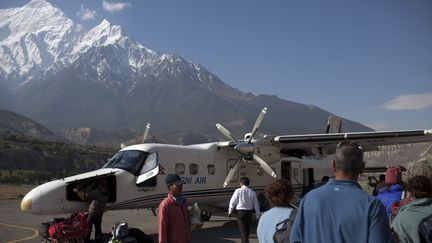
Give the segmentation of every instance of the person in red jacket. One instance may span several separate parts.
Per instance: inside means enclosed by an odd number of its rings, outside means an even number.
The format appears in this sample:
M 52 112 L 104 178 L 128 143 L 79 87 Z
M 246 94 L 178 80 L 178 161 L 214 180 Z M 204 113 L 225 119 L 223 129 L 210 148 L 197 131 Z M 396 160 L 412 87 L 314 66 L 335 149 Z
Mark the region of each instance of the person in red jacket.
M 168 174 L 165 179 L 168 190 L 168 195 L 160 204 L 158 208 L 158 243 L 186 243 L 191 242 L 192 237 L 188 217 L 188 207 L 186 199 L 182 195 L 182 188 L 183 182 L 179 175 L 175 174 Z

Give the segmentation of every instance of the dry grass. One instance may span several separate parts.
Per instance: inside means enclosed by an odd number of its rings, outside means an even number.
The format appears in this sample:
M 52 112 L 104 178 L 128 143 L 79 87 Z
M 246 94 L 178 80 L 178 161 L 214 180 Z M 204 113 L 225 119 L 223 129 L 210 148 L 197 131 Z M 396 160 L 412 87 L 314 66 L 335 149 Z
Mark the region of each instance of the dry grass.
M 35 187 L 35 185 L 10 185 L 0 184 L 0 200 L 19 199 L 23 198 L 25 194 Z

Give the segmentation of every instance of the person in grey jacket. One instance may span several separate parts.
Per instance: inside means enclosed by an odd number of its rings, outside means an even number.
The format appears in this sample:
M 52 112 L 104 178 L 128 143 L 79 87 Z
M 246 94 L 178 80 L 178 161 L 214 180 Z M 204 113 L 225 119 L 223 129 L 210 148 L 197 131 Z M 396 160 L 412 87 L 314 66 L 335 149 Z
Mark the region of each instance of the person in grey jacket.
M 399 242 L 407 243 L 416 242 L 420 242 L 419 233 L 419 226 L 421 221 L 425 218 L 432 214 L 432 193 L 431 180 L 424 176 L 415 176 L 409 180 L 408 185 L 408 190 L 411 194 L 412 199 L 414 200 L 399 208 L 398 212 L 396 216 L 391 225 L 391 226 L 394 231 L 398 236 Z
M 104 179 L 102 179 L 97 182 L 97 185 L 93 184 L 87 188 L 86 192 L 87 198 L 90 202 L 89 209 L 89 213 L 87 218 L 89 229 L 86 239 L 89 242 L 93 226 L 94 224 L 95 230 L 95 238 L 97 238 L 102 232 L 101 226 L 102 222 L 102 217 L 105 210 L 106 204 L 109 199 L 108 182 Z

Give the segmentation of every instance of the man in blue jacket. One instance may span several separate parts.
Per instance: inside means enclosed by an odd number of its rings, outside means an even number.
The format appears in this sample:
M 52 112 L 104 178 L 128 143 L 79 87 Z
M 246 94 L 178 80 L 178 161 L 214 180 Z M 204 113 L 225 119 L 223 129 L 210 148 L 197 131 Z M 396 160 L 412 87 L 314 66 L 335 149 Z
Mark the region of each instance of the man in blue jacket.
M 391 233 L 386 215 L 385 210 L 382 204 L 379 200 L 363 191 L 357 182 L 358 178 L 364 167 L 363 156 L 362 149 L 357 144 L 346 141 L 341 143 L 337 146 L 335 155 L 331 165 L 335 176 L 336 177 L 324 185 L 308 193 L 301 201 L 298 212 L 295 219 L 290 238 L 291 243 L 299 242 L 306 243 L 322 242 L 343 243 L 345 242 L 356 243 L 374 242 L 381 243 L 391 242 Z

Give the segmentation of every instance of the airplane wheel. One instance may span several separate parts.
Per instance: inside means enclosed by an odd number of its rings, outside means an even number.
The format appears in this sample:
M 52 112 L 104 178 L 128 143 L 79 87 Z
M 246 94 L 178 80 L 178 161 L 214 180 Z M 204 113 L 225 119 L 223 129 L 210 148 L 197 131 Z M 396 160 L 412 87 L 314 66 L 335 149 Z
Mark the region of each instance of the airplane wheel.
M 213 214 L 209 211 L 202 211 L 201 214 L 201 220 L 204 221 L 209 221 L 212 215 Z

